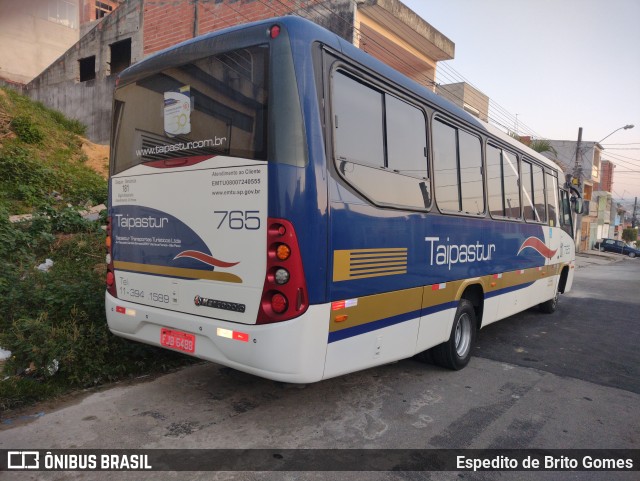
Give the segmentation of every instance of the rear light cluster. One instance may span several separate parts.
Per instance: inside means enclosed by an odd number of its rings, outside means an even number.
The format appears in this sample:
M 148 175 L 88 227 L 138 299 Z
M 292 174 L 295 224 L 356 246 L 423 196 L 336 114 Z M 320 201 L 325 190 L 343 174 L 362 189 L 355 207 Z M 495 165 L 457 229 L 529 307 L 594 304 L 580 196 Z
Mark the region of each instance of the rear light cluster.
M 290 222 L 282 219 L 269 218 L 267 234 L 267 270 L 257 322 L 261 324 L 284 321 L 298 316 L 305 312 L 308 307 L 308 299 L 302 261 L 297 239 L 293 226 Z
M 106 280 L 107 290 L 113 297 L 117 297 L 113 260 L 112 251 L 112 220 L 111 216 L 108 216 L 107 221 L 107 228 L 106 232 L 107 234 L 105 242 L 106 246 L 106 259 L 107 269 Z

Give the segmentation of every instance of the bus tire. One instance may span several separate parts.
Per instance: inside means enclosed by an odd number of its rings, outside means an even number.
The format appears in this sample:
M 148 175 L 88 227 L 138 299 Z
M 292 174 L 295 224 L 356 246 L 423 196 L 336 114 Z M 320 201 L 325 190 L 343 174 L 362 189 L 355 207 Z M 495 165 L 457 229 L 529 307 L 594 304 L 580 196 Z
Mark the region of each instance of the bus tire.
M 556 311 L 558 305 L 559 297 L 559 291 L 556 287 L 556 289 L 554 297 L 544 302 L 539 304 L 539 310 L 543 313 L 547 314 L 551 314 Z
M 439 366 L 454 370 L 459 370 L 465 367 L 469 362 L 476 334 L 476 315 L 473 306 L 469 300 L 465 299 L 461 299 L 457 308 L 449 340 L 433 348 L 432 353 L 434 362 Z

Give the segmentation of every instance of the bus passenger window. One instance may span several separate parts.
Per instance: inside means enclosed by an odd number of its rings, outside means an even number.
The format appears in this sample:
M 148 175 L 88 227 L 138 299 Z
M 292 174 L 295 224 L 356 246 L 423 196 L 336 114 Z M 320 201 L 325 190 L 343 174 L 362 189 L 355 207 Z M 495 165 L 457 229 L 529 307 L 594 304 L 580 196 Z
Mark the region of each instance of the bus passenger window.
M 487 184 L 489 211 L 492 216 L 504 216 L 503 191 L 502 171 L 501 154 L 501 150 L 490 145 L 487 145 L 486 152 L 487 174 Z
M 549 225 L 553 227 L 558 227 L 558 214 L 557 216 L 558 208 L 558 191 L 557 178 L 547 172 L 546 177 L 546 189 L 547 207 L 549 218 Z
M 378 167 L 385 167 L 384 150 L 383 97 L 381 93 L 362 84 L 339 72 L 335 72 L 333 80 L 333 105 L 335 140 L 335 154 L 337 159 Z
M 516 219 L 521 217 L 519 189 L 519 176 L 518 163 L 516 155 L 487 144 L 486 156 L 487 156 L 487 178 L 489 206 L 490 213 L 494 217 L 506 217 Z
M 521 212 L 519 190 L 519 176 L 518 163 L 516 155 L 503 150 L 502 153 L 504 192 L 505 216 L 511 218 L 521 219 Z
M 424 114 L 418 109 L 390 95 L 385 95 L 388 167 L 389 169 L 401 174 L 425 179 L 429 177 L 427 168 L 426 149 L 426 127 Z
M 560 206 L 561 210 L 560 221 L 563 226 L 570 226 L 572 222 L 571 213 L 571 205 L 568 192 L 564 191 L 564 190 L 560 192 L 561 196 L 561 204 Z
M 446 211 L 461 211 L 461 206 L 459 200 L 459 184 L 457 162 L 456 130 L 455 129 L 437 120 L 433 124 L 432 130 L 433 134 L 434 164 L 434 174 L 436 201 L 439 208 Z
M 522 162 L 522 191 L 524 207 L 524 218 L 528 221 L 536 221 L 535 211 L 533 197 L 533 181 L 531 169 L 532 165 L 528 162 Z
M 458 131 L 461 193 L 462 205 L 462 212 L 469 214 L 482 215 L 485 211 L 481 144 L 479 138 L 461 130 Z
M 547 218 L 546 211 L 544 179 L 544 174 L 542 168 L 536 165 L 533 165 L 533 186 L 534 192 L 533 197 L 536 213 L 536 220 L 540 222 L 546 222 Z
M 481 144 L 479 138 L 464 131 L 455 128 L 436 120 L 433 125 L 434 171 L 436 201 L 440 210 L 477 215 L 482 215 L 485 211 Z

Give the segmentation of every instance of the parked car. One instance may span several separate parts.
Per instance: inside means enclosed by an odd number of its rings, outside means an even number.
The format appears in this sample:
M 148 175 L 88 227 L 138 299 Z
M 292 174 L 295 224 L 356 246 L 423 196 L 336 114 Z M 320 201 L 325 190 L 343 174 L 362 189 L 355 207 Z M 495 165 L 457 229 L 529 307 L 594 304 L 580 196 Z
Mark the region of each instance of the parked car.
M 622 254 L 627 255 L 632 258 L 640 255 L 640 250 L 627 244 L 624 241 L 606 238 L 594 244 L 594 248 L 602 252 L 610 252 Z

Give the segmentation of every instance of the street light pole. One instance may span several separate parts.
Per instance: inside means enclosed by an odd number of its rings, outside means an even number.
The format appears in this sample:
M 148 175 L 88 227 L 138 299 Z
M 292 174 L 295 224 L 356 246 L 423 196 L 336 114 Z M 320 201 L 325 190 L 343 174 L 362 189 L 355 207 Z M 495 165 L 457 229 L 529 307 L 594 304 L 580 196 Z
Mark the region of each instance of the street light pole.
M 632 124 L 628 124 L 615 130 L 609 134 L 599 141 L 596 143 L 600 143 L 604 140 L 612 135 L 618 131 L 623 129 L 625 130 L 634 128 L 634 125 Z
M 576 187 L 581 197 L 583 197 L 584 191 L 583 172 L 581 155 L 582 139 L 583 130 L 580 126 L 578 134 L 578 139 L 576 144 L 575 161 L 573 172 L 573 176 L 577 183 Z M 576 252 L 580 252 L 582 240 L 582 215 L 576 213 L 575 224 L 575 242 Z M 595 144 L 599 144 L 606 139 L 615 133 L 620 130 L 626 130 L 634 128 L 634 124 L 628 124 L 613 131 L 597 142 Z M 589 216 L 588 212 L 584 215 Z

